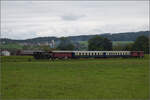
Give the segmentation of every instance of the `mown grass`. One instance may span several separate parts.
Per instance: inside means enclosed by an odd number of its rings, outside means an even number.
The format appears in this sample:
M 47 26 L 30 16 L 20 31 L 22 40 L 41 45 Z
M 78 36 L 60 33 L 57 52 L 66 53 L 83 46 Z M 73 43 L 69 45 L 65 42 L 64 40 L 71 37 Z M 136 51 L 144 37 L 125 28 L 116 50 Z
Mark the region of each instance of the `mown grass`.
M 0 48 L 3 49 L 23 49 L 23 46 L 20 45 L 15 43 L 11 43 L 7 44 L 0 44 Z
M 119 58 L 113 59 L 90 59 L 72 60 L 68 60 L 46 61 L 31 61 L 25 60 L 21 61 L 16 59 L 16 62 L 4 60 L 2 60 L 10 57 L 2 58 L 1 69 L 1 95 L 3 99 L 136 99 L 149 99 L 149 60 L 148 55 L 143 59 L 125 59 Z

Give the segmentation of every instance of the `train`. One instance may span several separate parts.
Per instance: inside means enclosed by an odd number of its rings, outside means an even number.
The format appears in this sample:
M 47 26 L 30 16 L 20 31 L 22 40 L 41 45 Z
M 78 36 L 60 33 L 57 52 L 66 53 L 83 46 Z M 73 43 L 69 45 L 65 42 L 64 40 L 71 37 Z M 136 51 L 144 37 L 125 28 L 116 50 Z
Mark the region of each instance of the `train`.
M 129 58 L 133 57 L 142 58 L 144 57 L 144 52 L 142 51 L 51 51 L 47 52 L 41 51 L 39 52 L 33 52 L 33 55 L 35 59 L 70 59 L 85 58 L 121 58 L 119 57 L 125 58 Z

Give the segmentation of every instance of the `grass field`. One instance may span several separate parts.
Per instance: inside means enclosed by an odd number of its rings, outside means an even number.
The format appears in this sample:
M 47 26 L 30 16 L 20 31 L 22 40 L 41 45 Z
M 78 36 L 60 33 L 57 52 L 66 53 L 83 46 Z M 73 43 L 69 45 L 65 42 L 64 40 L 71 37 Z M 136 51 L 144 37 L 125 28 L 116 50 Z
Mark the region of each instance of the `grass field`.
M 22 46 L 18 44 L 12 43 L 8 43 L 10 44 L 0 44 L 0 48 L 3 49 L 23 49 L 23 46 Z
M 120 45 L 124 46 L 135 42 L 133 41 L 113 41 L 112 44 L 113 42 L 113 46 Z
M 112 41 L 113 46 L 120 45 L 125 45 L 130 44 L 135 42 L 133 41 Z M 79 41 L 80 44 L 84 44 L 84 45 L 88 46 L 88 41 Z
M 1 70 L 1 93 L 2 99 L 17 99 L 19 100 L 24 99 L 28 100 L 29 99 L 114 99 L 135 99 L 133 100 L 142 99 L 148 99 L 150 94 L 149 89 L 149 62 L 148 55 L 143 59 L 124 59 L 120 58 L 112 59 L 92 59 L 70 60 L 59 60 L 52 62 L 47 60 L 41 61 L 37 61 L 30 57 L 2 57 Z

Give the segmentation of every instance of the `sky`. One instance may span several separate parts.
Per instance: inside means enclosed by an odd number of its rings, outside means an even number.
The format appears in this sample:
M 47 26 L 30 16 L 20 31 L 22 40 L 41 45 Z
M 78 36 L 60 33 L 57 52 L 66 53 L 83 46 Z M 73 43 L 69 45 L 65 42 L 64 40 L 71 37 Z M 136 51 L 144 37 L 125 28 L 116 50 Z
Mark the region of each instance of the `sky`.
M 133 32 L 149 30 L 149 1 L 1 1 L 1 37 L 3 38 L 20 39 L 25 39 L 38 37 L 53 36 L 59 37 L 66 36 L 89 35 L 108 33 Z

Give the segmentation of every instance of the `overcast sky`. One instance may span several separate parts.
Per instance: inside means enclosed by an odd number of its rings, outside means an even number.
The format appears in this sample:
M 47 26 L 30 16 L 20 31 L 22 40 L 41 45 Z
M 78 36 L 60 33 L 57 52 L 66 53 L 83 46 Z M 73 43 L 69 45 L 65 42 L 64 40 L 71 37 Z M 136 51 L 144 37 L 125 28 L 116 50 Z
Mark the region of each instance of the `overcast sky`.
M 141 31 L 148 30 L 149 28 L 149 5 L 148 1 L 2 1 L 1 4 L 1 36 L 5 38 L 18 39 L 24 39 L 37 37 L 52 36 L 58 36 L 56 37 L 65 36 L 88 35 L 106 33 L 131 32 L 129 31 Z

